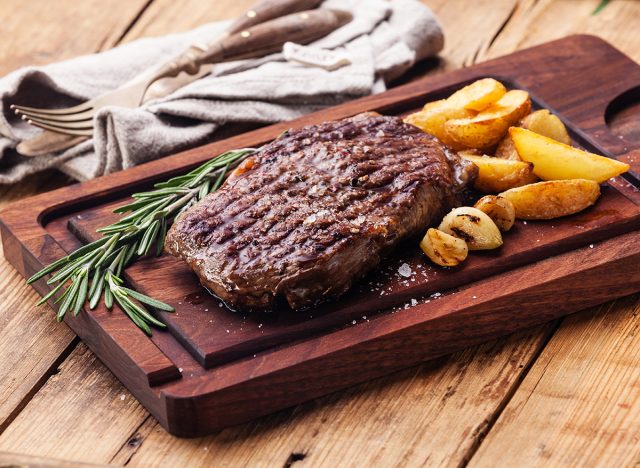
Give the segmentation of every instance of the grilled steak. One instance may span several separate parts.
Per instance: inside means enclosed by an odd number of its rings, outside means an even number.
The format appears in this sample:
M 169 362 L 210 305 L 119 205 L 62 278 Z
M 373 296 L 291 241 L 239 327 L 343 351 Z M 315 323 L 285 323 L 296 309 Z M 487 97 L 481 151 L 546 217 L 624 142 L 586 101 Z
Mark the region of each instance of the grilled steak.
M 247 310 L 271 309 L 281 297 L 295 310 L 324 299 L 339 296 L 349 289 L 353 282 L 378 265 L 381 258 L 403 239 L 421 233 L 458 202 L 458 194 L 475 176 L 476 167 L 451 154 L 433 137 L 395 117 L 386 117 L 370 113 L 344 120 L 328 122 L 291 131 L 260 150 L 242 165 L 246 172 L 227 181 L 225 185 L 183 214 L 170 229 L 166 241 L 168 251 L 185 260 L 200 278 L 202 284 L 232 307 Z

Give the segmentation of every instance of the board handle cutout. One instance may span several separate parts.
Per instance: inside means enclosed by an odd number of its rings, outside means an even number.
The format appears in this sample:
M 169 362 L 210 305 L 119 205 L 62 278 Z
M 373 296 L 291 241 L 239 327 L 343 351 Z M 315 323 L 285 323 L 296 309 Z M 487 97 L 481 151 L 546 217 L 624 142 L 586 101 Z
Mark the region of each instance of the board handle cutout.
M 640 86 L 636 86 L 617 95 L 608 105 L 605 110 L 605 121 L 608 128 L 614 135 L 624 142 L 629 149 L 636 147 L 640 147 Z

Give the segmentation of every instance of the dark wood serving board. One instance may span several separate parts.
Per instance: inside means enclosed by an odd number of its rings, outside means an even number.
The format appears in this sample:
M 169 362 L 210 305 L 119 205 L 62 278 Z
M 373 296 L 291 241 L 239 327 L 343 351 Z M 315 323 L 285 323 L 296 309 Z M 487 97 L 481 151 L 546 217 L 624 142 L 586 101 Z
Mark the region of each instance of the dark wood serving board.
M 342 299 L 301 313 L 282 311 L 268 315 L 244 315 L 231 312 L 199 286 L 196 277 L 181 263 L 168 255 L 142 260 L 127 270 L 127 280 L 142 291 L 176 306 L 175 314 L 162 314 L 170 329 L 148 338 L 122 314 L 101 309 L 75 317 L 70 314 L 64 320 L 172 434 L 196 437 L 432 358 L 640 290 L 640 197 L 633 174 L 611 182 L 595 206 L 577 215 L 547 222 L 517 223 L 499 251 L 475 253 L 459 268 L 448 270 L 431 267 L 414 242 L 408 242 Z M 576 144 L 595 152 L 618 156 L 640 145 L 632 117 L 640 83 L 640 66 L 604 42 L 592 36 L 574 36 L 464 69 L 428 78 L 293 121 L 263 128 L 102 178 L 50 192 L 9 207 L 0 214 L 0 226 L 5 256 L 25 277 L 95 236 L 95 229 L 116 219 L 110 211 L 131 193 L 186 170 L 227 149 L 265 144 L 286 129 L 372 110 L 397 116 L 416 110 L 427 101 L 441 98 L 478 77 L 493 76 L 511 87 L 529 90 L 536 106 L 549 108 L 564 119 Z M 629 153 L 622 157 L 638 171 L 640 164 L 638 153 Z M 34 285 L 41 294 L 48 290 L 43 280 Z M 400 275 L 400 266 L 406 263 L 412 274 Z

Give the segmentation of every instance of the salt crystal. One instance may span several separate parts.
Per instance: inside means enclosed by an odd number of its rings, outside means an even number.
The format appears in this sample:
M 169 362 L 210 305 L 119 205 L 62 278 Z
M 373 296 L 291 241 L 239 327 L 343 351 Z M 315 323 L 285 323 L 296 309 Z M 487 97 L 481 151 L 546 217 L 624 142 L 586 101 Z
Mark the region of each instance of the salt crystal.
M 357 323 L 356 320 L 353 320 L 352 323 L 354 325 Z
M 594 244 L 590 244 L 589 247 L 589 248 L 593 249 L 594 248 Z
M 263 324 L 261 322 L 258 326 L 258 328 L 262 328 Z
M 355 219 L 350 222 L 356 225 L 361 225 L 365 222 L 366 218 L 364 216 L 360 215 Z
M 413 272 L 411 268 L 407 263 L 403 263 L 398 269 L 398 274 L 402 276 L 407 278 L 411 276 Z
M 226 333 L 230 333 L 230 330 L 228 329 L 227 328 Z
M 125 395 L 123 394 L 120 395 L 120 400 L 124 401 L 125 399 Z
M 527 222 L 525 221 L 522 222 L 524 223 L 522 224 L 527 225 Z
M 181 368 L 178 369 L 181 374 L 183 372 L 183 368 L 179 367 Z
M 418 301 L 417 300 L 412 298 L 411 300 L 411 304 L 412 306 L 416 306 L 418 303 Z
M 477 299 L 477 296 L 473 295 L 475 296 L 472 296 L 473 299 Z
M 312 214 L 306 218 L 303 222 L 304 226 L 305 225 L 311 224 L 315 222 L 317 218 L 316 219 L 316 214 Z

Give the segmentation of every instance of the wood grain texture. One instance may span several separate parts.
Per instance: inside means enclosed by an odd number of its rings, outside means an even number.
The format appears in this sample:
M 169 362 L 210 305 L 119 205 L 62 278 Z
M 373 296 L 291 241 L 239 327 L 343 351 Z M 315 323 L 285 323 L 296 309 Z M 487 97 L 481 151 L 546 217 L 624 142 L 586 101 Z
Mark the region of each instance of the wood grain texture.
M 332 395 L 236 428 L 227 429 L 212 436 L 192 440 L 173 438 L 157 424 L 140 433 L 144 443 L 134 449 L 127 444 L 114 461 L 130 460 L 132 466 L 188 463 L 194 466 L 217 464 L 232 466 L 280 466 L 297 459 L 296 466 L 332 466 L 340 458 L 340 466 L 383 466 L 456 465 L 462 463 L 471 447 L 481 439 L 496 409 L 501 407 L 517 383 L 519 373 L 526 368 L 544 343 L 544 334 L 532 331 L 514 335 L 507 339 L 472 348 L 449 357 Z
M 640 302 L 637 296 L 631 296 L 567 318 L 542 353 L 472 460 L 471 466 L 494 466 L 497 459 L 506 465 L 547 466 L 636 466 L 640 461 L 638 446 L 640 434 L 640 342 L 637 335 L 640 331 Z
M 0 46 L 0 76 L 20 67 L 30 65 L 40 65 L 106 49 L 113 47 L 127 30 L 131 23 L 146 5 L 147 0 L 130 0 L 126 1 L 110 0 L 85 0 L 78 2 L 67 0 L 54 0 L 44 3 L 36 1 L 4 0 L 0 3 L 0 16 L 3 20 L 2 25 L 3 40 Z
M 3 39 L 0 43 L 0 76 L 28 64 L 36 65 L 64 59 L 80 54 L 96 52 L 113 46 L 145 3 L 141 0 L 126 2 L 118 10 L 104 8 L 104 2 L 96 1 L 77 2 L 65 0 L 48 1 L 46 9 L 42 2 L 23 2 L 8 0 L 0 3 Z M 0 433 L 19 412 L 22 407 L 56 369 L 60 361 L 64 360 L 75 344 L 73 334 L 66 326 L 56 326 L 55 318 L 48 307 L 36 307 L 38 296 L 1 254 L 0 262 L 0 356 L 3 363 L 0 367 Z M 15 186 L 0 186 L 0 207 L 23 198 L 67 185 L 71 181 L 65 176 L 52 170 L 45 173 L 31 176 Z
M 128 434 L 136 430 L 139 421 L 143 419 L 146 412 L 124 387 L 115 384 L 111 375 L 84 344 L 80 344 L 21 412 L 13 422 L 0 436 L 0 450 L 59 458 L 74 461 L 105 463 L 118 452 L 122 444 L 122 434 Z
M 640 13 L 637 3 L 633 0 L 620 0 L 612 1 L 596 15 L 592 14 L 602 0 L 561 1 L 553 0 L 524 0 L 515 2 L 512 18 L 506 23 L 503 30 L 488 48 L 481 50 L 477 58 L 481 60 L 497 57 L 516 50 L 536 45 L 571 34 L 594 34 L 603 38 L 638 62 L 640 58 L 640 51 L 637 46 L 638 38 L 634 29 L 626 26 L 640 21 Z
M 299 333 L 290 335 L 288 345 L 265 350 L 256 356 L 236 357 L 228 365 L 207 370 L 192 363 L 180 365 L 193 357 L 176 342 L 161 341 L 168 335 L 157 332 L 151 342 L 121 315 L 98 312 L 65 319 L 167 430 L 176 435 L 197 437 L 349 386 L 532 325 L 541 323 L 565 314 L 640 289 L 640 273 L 628 270 L 639 258 L 636 232 L 600 242 L 588 257 L 576 250 L 478 281 L 454 294 L 446 294 L 433 303 L 430 297 L 421 297 L 414 303 L 387 311 L 392 305 L 403 306 L 402 287 L 388 294 L 396 303 L 379 304 L 379 293 L 364 292 L 362 303 L 368 304 L 365 311 L 370 317 L 353 328 L 341 328 L 304 339 Z M 401 87 L 392 91 L 325 110 L 286 124 L 295 127 L 372 110 L 394 114 L 412 109 L 481 76 L 496 75 L 532 91 L 532 95 L 570 120 L 574 140 L 584 145 L 603 143 L 596 151 L 617 151 L 620 145 L 617 139 L 607 140 L 602 116 L 612 96 L 629 87 L 640 74 L 640 67 L 602 41 L 592 37 L 577 36 L 462 70 Z M 3 237 L 9 259 L 27 276 L 60 254 L 63 244 L 73 241 L 73 234 L 55 226 L 66 226 L 65 218 L 86 205 L 98 205 L 102 199 L 134 190 L 142 182 L 138 174 L 142 172 L 148 181 L 161 180 L 217 153 L 238 146 L 257 146 L 279 134 L 284 124 L 277 124 L 113 175 L 30 199 L 27 206 L 33 217 L 25 217 L 25 204 L 10 207 L 1 214 Z M 164 361 L 184 369 L 182 378 L 151 389 L 147 364 Z M 557 235 L 568 237 L 583 233 L 591 219 L 604 220 L 596 211 L 568 219 L 568 227 L 553 221 Z M 604 211 L 623 214 L 625 202 L 637 218 L 635 204 L 622 198 Z M 146 292 L 156 296 L 155 285 L 182 297 L 190 292 L 176 288 L 180 285 L 152 284 Z M 588 86 L 577 88 L 572 84 L 584 81 L 583 68 L 600 69 L 588 77 Z M 139 283 L 136 266 L 127 276 L 135 284 Z M 595 231 L 613 228 L 616 224 L 609 221 Z M 565 80 L 560 84 L 552 78 L 559 72 Z M 172 335 L 181 342 L 184 337 L 171 328 Z M 169 263 L 162 268 L 170 274 L 174 269 Z M 601 209 L 612 195 L 604 194 Z M 41 292 L 45 286 L 41 280 L 35 285 Z M 539 80 L 539 70 L 545 73 L 547 80 Z M 616 78 L 614 86 L 601 87 Z M 533 238 L 520 241 L 535 245 Z M 520 303 L 519 309 L 512 310 L 513 303 Z M 51 221 L 45 230 L 41 222 Z M 542 232 L 539 237 L 553 237 Z
M 8 452 L 0 452 L 0 466 L 5 467 L 25 467 L 42 468 L 46 467 L 65 468 L 78 468 L 102 466 L 105 465 L 97 465 L 84 462 L 73 462 L 57 458 L 41 457 Z
M 520 28 L 509 28 L 516 15 L 510 19 L 505 13 L 515 4 L 527 6 L 529 2 L 505 2 L 501 9 L 502 18 L 486 11 L 499 2 L 494 2 L 490 5 L 465 3 L 465 13 L 461 15 L 459 2 L 443 1 L 427 1 L 443 21 L 447 35 L 446 62 L 452 68 L 479 54 L 476 49 L 477 44 L 487 44 L 493 35 L 498 32 L 493 44 L 507 43 L 499 53 L 506 53 L 520 47 L 513 37 L 522 34 Z M 234 16 L 250 4 L 251 0 L 217 0 L 213 2 L 152 2 L 149 11 L 157 4 L 167 8 L 175 4 L 175 10 L 156 11 L 152 17 L 143 15 L 139 23 L 142 34 L 161 34 L 191 27 L 191 20 L 198 24 L 198 14 L 205 20 Z M 609 41 L 633 56 L 640 48 L 640 38 L 629 25 L 632 18 L 640 15 L 640 4 L 632 1 L 617 0 L 608 5 L 599 16 L 608 20 L 596 24 L 593 32 L 606 36 Z M 339 464 L 345 457 L 357 460 L 360 447 L 343 445 L 340 450 L 331 450 L 333 442 L 329 435 L 342 430 L 340 426 L 353 427 L 352 423 L 339 417 L 338 421 L 326 420 L 318 434 L 309 435 L 319 444 L 325 446 L 328 454 L 321 463 L 327 466 Z M 140 447 L 144 448 L 145 440 L 154 424 L 153 419 L 142 418 L 140 430 L 126 435 L 116 426 L 105 428 L 104 433 L 121 434 L 123 449 L 112 459 L 113 463 L 125 463 Z M 228 431 L 219 434 L 222 441 L 217 442 L 226 451 L 233 451 L 235 447 L 244 446 L 246 451 L 253 451 L 266 457 L 274 448 L 273 439 L 257 435 L 250 438 L 253 448 L 241 442 L 264 423 L 260 422 L 244 425 L 245 431 L 238 436 L 242 440 L 224 439 Z M 592 9 L 580 7 L 580 3 L 599 3 L 594 1 L 584 2 L 537 2 L 551 10 L 570 5 L 570 14 L 558 16 L 564 34 L 581 30 L 583 22 L 594 21 L 590 17 Z M 285 426 L 292 440 L 279 449 L 285 454 L 289 448 L 289 459 L 295 461 L 304 444 L 297 445 L 293 441 L 307 433 L 306 419 L 299 421 L 287 412 L 280 418 L 291 422 Z M 417 437 L 410 439 L 390 437 L 384 451 L 400 460 L 406 451 L 417 450 L 430 443 L 428 439 Z M 558 26 L 551 20 L 539 21 L 527 28 L 528 40 L 542 42 L 558 32 Z M 411 413 L 415 408 L 414 400 L 397 393 L 394 406 L 386 408 L 383 414 L 393 419 L 395 414 Z M 192 444 L 177 444 L 171 444 L 174 449 L 173 458 L 183 460 L 201 460 L 199 446 Z M 350 421 L 369 421 L 371 407 L 357 403 L 366 397 L 357 394 L 350 406 Z M 426 387 L 426 392 L 434 383 L 417 373 L 407 385 L 408 394 L 417 392 Z M 337 405 L 332 414 L 338 414 L 343 407 L 330 398 L 321 400 L 323 406 L 307 405 L 307 411 L 313 413 Z M 77 453 L 83 453 L 89 460 L 94 446 L 100 439 L 75 441 Z M 432 423 L 436 432 L 439 426 L 446 427 L 442 420 L 456 421 L 458 411 L 456 407 L 452 412 L 447 411 L 439 413 L 440 418 Z M 21 35 L 25 40 L 20 44 L 30 44 L 31 31 L 23 25 L 30 23 L 27 16 L 20 28 L 14 28 L 14 37 Z M 146 460 L 159 458 L 151 451 L 141 450 L 139 456 L 134 456 L 133 463 L 144 465 Z M 603 455 L 625 448 L 624 441 L 620 444 L 608 444 L 600 447 Z M 581 346 L 581 336 L 576 337 L 569 334 L 565 337 L 567 349 Z M 81 391 L 90 393 L 94 400 L 93 405 L 99 405 L 100 389 L 85 388 Z M 462 365 L 464 352 L 450 357 L 448 366 Z M 505 348 L 505 353 L 517 353 L 519 348 L 527 344 L 517 341 L 509 344 L 511 350 Z M 31 437 L 38 439 L 47 437 L 35 424 L 30 433 Z M 20 310 L 25 311 L 37 301 L 34 294 L 32 298 L 25 298 Z M 475 378 L 489 380 L 495 375 L 484 368 Z M 22 283 L 22 279 L 14 276 L 7 283 L 7 288 L 13 288 Z M 68 389 L 67 393 L 57 395 L 61 399 L 73 399 L 77 389 Z M 385 438 L 394 429 L 381 427 L 375 436 Z M 446 449 L 433 446 L 436 459 L 449 453 Z M 0 201 L 13 196 L 16 192 L 14 188 L 2 192 Z M 92 24 L 97 28 L 101 27 L 102 15 L 94 14 Z M 109 6 L 114 10 L 122 11 L 123 2 L 112 1 Z M 111 386 L 119 385 L 116 379 L 103 369 Z M 50 175 L 36 176 L 35 186 L 49 179 Z M 394 376 L 378 380 L 382 388 L 387 381 L 393 386 Z M 621 389 L 617 387 L 610 387 L 607 394 L 615 396 Z M 438 375 L 451 373 L 445 367 L 433 371 Z M 18 17 L 15 10 L 8 16 L 3 14 L 5 25 L 8 18 Z M 17 364 L 18 368 L 31 365 L 29 361 L 24 360 Z M 624 8 L 624 15 L 610 13 L 618 8 Z M 43 348 L 38 352 L 45 356 L 51 350 Z M 458 394 L 466 392 L 466 388 L 457 388 Z M 236 458 L 225 457 L 233 465 Z M 589 412 L 589 406 L 584 404 L 583 411 Z M 502 23 L 507 24 L 503 31 L 499 30 Z M 486 431 L 491 427 L 491 421 L 487 421 Z M 520 374 L 522 369 L 514 369 L 515 374 Z M 434 391 L 433 399 L 439 398 L 438 393 Z M 607 333 L 607 329 L 600 329 L 598 333 Z M 456 444 L 453 438 L 447 447 Z M 190 6 L 190 10 L 183 9 L 181 5 Z M 472 388 L 468 394 L 474 394 L 476 388 Z M 488 17 L 494 22 L 489 26 Z M 65 40 L 70 38 L 66 30 Z M 610 425 L 610 429 L 614 431 L 616 426 Z M 455 43 L 464 44 L 454 48 Z M 78 40 L 73 46 L 83 43 Z M 107 408 L 113 412 L 117 408 Z M 61 411 L 56 407 L 53 411 Z
M 425 263 L 425 257 L 421 250 L 402 245 L 397 253 L 383 262 L 378 269 L 339 300 L 325 304 L 307 313 L 280 311 L 270 314 L 240 314 L 229 310 L 216 298 L 203 292 L 198 280 L 184 262 L 169 255 L 141 260 L 128 269 L 128 278 L 137 290 L 173 306 L 176 312 L 159 314 L 173 333 L 200 364 L 207 368 L 226 363 L 287 342 L 351 323 L 378 310 L 409 304 L 414 300 L 447 290 L 453 289 L 524 264 L 530 263 L 640 227 L 640 207 L 615 190 L 603 187 L 603 194 L 596 205 L 576 216 L 545 223 L 523 223 L 518 221 L 505 237 L 505 243 L 497 253 L 473 254 L 458 268 L 445 270 Z M 85 210 L 61 223 L 70 225 L 77 236 L 86 243 L 99 239 L 96 230 L 119 219 L 113 213 L 114 207 L 126 204 L 128 199 Z M 410 281 L 396 273 L 402 264 L 408 265 L 414 274 Z

